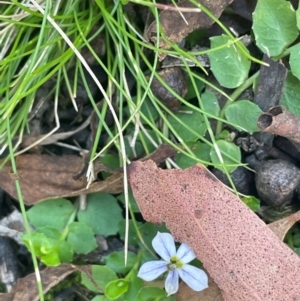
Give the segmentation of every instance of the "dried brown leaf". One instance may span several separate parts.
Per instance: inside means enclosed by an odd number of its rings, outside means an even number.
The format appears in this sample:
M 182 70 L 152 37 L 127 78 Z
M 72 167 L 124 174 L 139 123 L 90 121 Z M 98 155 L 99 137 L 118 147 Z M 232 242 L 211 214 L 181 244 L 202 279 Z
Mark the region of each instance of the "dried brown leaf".
M 36 278 L 34 272 L 26 277 L 18 279 L 17 283 L 13 287 L 10 293 L 4 294 L 0 294 L 0 301 L 39 301 L 38 286 L 37 288 Z M 77 270 L 76 266 L 68 264 L 63 264 L 59 266 L 54 268 L 53 267 L 49 267 L 44 270 L 40 272 L 41 276 L 41 282 L 42 280 L 44 294 L 48 292 L 52 288 L 69 275 Z
M 296 143 L 300 143 L 300 134 L 299 130 L 300 124 L 300 118 L 284 108 L 283 106 L 277 106 L 270 108 L 268 112 L 260 115 L 257 122 L 258 127 L 261 131 L 270 133 L 282 136 L 287 138 Z
M 164 222 L 177 241 L 188 244 L 194 251 L 198 259 L 203 262 L 204 266 L 221 290 L 225 301 L 273 301 L 300 300 L 300 293 L 298 286 L 300 279 L 300 258 L 281 241 L 254 213 L 207 170 L 202 165 L 196 165 L 185 170 L 161 170 L 151 161 L 144 162 L 133 162 L 129 169 L 129 178 L 133 193 L 143 216 L 146 220 L 156 224 Z
M 17 199 L 17 194 L 15 184 L 15 178 L 19 179 L 25 204 L 30 205 L 52 198 L 67 197 L 77 196 L 81 194 L 87 194 L 101 191 L 115 194 L 123 191 L 123 176 L 122 169 L 116 169 L 114 174 L 110 176 L 103 181 L 97 181 L 93 183 L 86 189 L 87 182 L 85 177 L 77 179 L 73 179 L 78 172 L 82 170 L 83 161 L 80 157 L 71 155 L 65 156 L 55 156 L 34 154 L 26 155 L 21 155 L 16 158 L 17 170 L 17 175 L 12 174 L 11 166 L 8 162 L 0 171 L 0 187 L 13 197 Z M 168 145 L 161 145 L 151 154 L 142 160 L 150 158 L 159 163 L 176 153 L 175 149 Z M 113 173 L 113 170 L 104 166 L 103 164 L 96 164 L 97 173 L 103 170 Z
M 268 224 L 268 227 L 276 234 L 278 238 L 282 241 L 284 240 L 286 234 L 295 223 L 300 220 L 300 211 L 297 211 L 297 212 L 285 218 L 279 220 L 275 222 Z

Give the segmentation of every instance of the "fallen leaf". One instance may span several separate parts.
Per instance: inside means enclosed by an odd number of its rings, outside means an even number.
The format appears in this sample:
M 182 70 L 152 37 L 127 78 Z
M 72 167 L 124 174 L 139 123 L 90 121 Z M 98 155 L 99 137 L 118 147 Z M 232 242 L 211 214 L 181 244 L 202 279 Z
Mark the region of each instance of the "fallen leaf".
M 129 178 L 134 195 L 144 219 L 156 224 L 164 222 L 177 241 L 188 244 L 193 250 L 208 272 L 220 288 L 225 301 L 293 301 L 300 300 L 300 293 L 298 286 L 300 279 L 300 258 L 290 249 L 236 196 L 232 193 L 204 167 L 199 164 L 184 170 L 164 170 L 157 168 L 153 161 L 133 162 L 129 168 Z
M 20 183 L 24 200 L 27 205 L 31 205 L 46 199 L 67 196 L 77 191 L 84 189 L 86 185 L 86 181 L 82 180 L 75 181 L 72 177 L 81 168 L 82 160 L 79 156 L 56 156 L 33 154 L 26 154 L 16 157 L 17 173 Z M 17 199 L 17 194 L 14 180 L 11 175 L 11 164 L 6 164 L 0 172 L 0 184 L 3 189 L 13 197 Z
M 81 157 L 72 155 L 64 156 L 55 156 L 35 154 L 26 154 L 16 157 L 17 175 L 12 174 L 11 166 L 8 162 L 0 171 L 0 187 L 17 200 L 17 194 L 15 184 L 15 179 L 18 179 L 20 182 L 22 193 L 25 204 L 29 205 L 33 205 L 44 200 L 52 198 L 69 197 L 77 196 L 83 194 L 88 194 L 101 191 L 116 194 L 123 191 L 123 177 L 122 168 L 118 168 L 114 170 L 106 167 L 102 164 L 96 164 L 97 172 L 104 170 L 108 172 L 117 172 L 110 176 L 103 181 L 97 181 L 91 184 L 87 190 L 87 183 L 85 177 L 77 179 L 73 177 L 79 173 L 82 169 L 83 161 Z M 155 151 L 142 160 L 151 159 L 158 163 L 163 161 L 176 153 L 175 149 L 168 145 L 160 145 Z
M 258 117 L 257 124 L 259 128 L 262 132 L 266 132 L 285 137 L 296 143 L 300 143 L 300 134 L 299 130 L 300 124 L 300 117 L 295 115 L 286 109 L 282 106 L 276 106 L 269 109 L 268 113 L 263 113 Z
M 66 277 L 74 272 L 78 271 L 83 272 L 94 285 L 98 287 L 97 283 L 93 280 L 91 269 L 91 265 L 81 265 L 77 266 L 72 264 L 61 264 L 60 266 L 54 267 L 48 267 L 40 272 L 43 289 L 43 293 L 45 294 L 53 287 L 60 283 Z M 0 301 L 39 301 L 38 286 L 37 288 L 36 277 L 34 273 L 32 273 L 23 278 L 18 279 L 16 283 L 10 292 L 5 294 L 0 293 Z M 101 291 L 100 287 L 98 291 Z
M 157 22 L 160 26 L 161 30 L 163 30 L 165 36 L 170 42 L 177 43 L 181 42 L 188 34 L 196 29 L 205 29 L 210 27 L 214 22 L 210 17 L 203 12 L 181 12 L 168 10 L 166 9 L 160 13 L 159 18 L 159 22 L 155 21 L 152 23 L 146 31 L 146 38 L 156 44 L 157 36 Z M 212 1 L 208 0 L 196 1 L 204 6 L 217 18 L 220 16 L 223 11 L 233 0 L 216 0 Z M 188 0 L 182 0 L 177 3 L 177 7 L 191 8 L 195 8 L 197 7 Z M 160 48 L 164 49 L 168 49 L 170 48 L 169 44 L 160 37 L 159 42 Z M 166 56 L 162 54 L 160 57 L 162 59 Z M 186 20 L 188 23 L 187 25 Z
M 4 294 L 0 294 L 0 301 L 39 301 L 38 286 L 37 288 L 36 278 L 34 273 L 33 273 L 23 278 L 18 279 L 16 283 L 13 287 L 10 293 Z M 49 267 L 44 270 L 40 272 L 42 284 L 43 284 L 43 288 L 44 294 L 48 292 L 51 288 L 58 284 L 58 283 L 69 275 L 77 270 L 76 266 L 68 264 L 63 264 L 55 268 Z
M 282 241 L 284 240 L 286 234 L 295 223 L 300 220 L 300 210 L 295 213 L 285 218 L 279 220 L 275 222 L 268 224 L 268 227 L 276 234 L 278 238 Z

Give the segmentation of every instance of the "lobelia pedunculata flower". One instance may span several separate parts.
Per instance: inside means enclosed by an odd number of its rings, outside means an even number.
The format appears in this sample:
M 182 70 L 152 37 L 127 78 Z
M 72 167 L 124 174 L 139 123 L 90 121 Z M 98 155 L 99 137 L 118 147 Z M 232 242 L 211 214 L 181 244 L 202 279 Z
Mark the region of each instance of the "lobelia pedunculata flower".
M 208 278 L 205 272 L 198 268 L 188 264 L 191 261 L 196 257 L 193 251 L 183 242 L 176 252 L 175 242 L 171 234 L 158 232 L 151 243 L 156 253 L 164 260 L 150 261 L 143 264 L 140 268 L 137 276 L 146 281 L 152 281 L 164 273 L 164 272 L 168 272 L 165 282 L 165 289 L 168 295 L 168 296 L 174 294 L 178 291 L 179 281 L 179 277 L 191 288 L 196 291 L 201 291 L 208 287 Z

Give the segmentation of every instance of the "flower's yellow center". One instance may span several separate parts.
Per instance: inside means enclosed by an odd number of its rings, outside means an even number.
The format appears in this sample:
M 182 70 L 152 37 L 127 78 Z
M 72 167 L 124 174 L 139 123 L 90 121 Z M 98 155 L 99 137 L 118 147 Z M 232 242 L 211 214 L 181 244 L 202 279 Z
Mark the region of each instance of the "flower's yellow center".
M 170 263 L 167 266 L 167 267 L 169 271 L 173 271 L 177 269 L 181 269 L 182 268 L 184 264 L 182 263 L 180 259 L 179 260 L 176 256 L 172 256 L 170 259 Z

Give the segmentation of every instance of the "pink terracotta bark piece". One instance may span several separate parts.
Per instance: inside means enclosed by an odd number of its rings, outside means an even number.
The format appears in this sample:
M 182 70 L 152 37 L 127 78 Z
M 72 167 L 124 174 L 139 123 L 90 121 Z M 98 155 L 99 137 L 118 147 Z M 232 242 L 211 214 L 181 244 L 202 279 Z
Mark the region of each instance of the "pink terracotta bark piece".
M 208 171 L 200 164 L 184 170 L 163 170 L 156 167 L 155 163 L 149 160 L 145 162 L 133 162 L 129 168 L 129 178 L 133 193 L 143 216 L 148 221 L 158 224 L 164 222 L 177 241 L 186 243 L 191 247 L 210 275 L 219 286 L 226 301 L 300 301 L 300 258 L 282 242 L 277 237 L 253 212 Z

